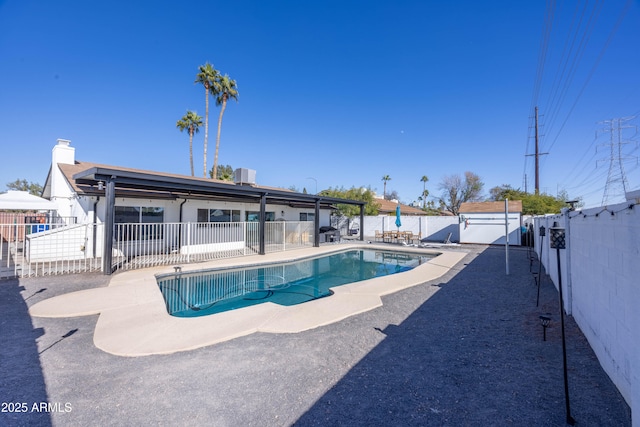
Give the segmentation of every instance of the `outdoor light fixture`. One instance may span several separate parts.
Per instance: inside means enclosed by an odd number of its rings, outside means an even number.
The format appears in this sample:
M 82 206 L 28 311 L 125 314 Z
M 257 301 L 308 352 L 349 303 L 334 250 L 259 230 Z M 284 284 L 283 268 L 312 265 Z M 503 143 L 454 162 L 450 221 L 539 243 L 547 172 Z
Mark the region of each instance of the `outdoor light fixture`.
M 543 341 L 546 341 L 546 331 L 547 327 L 549 327 L 551 319 L 550 317 L 542 315 L 540 315 L 539 318 L 541 322 L 541 324 L 543 328 Z
M 102 181 L 98 181 L 98 190 L 102 191 L 104 188 L 104 182 Z
M 562 336 L 563 358 L 564 382 L 566 410 L 566 422 L 570 425 L 575 425 L 575 420 L 571 417 L 567 372 L 566 349 L 564 318 L 564 308 L 563 299 L 562 278 L 560 256 L 560 250 L 566 248 L 565 228 L 559 227 L 557 222 L 554 222 L 553 227 L 550 228 L 550 247 L 556 249 L 557 257 L 558 285 Z
M 565 229 L 557 226 L 557 223 L 554 223 L 554 227 L 550 227 L 550 247 L 560 250 L 561 249 L 566 249 L 565 233 Z

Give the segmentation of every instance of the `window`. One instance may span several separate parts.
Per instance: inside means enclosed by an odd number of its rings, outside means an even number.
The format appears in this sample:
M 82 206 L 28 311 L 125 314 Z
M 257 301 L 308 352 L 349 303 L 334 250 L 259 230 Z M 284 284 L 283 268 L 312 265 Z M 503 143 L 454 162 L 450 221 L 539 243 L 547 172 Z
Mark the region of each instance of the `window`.
M 301 212 L 299 216 L 300 216 L 300 221 L 314 221 L 315 219 L 315 213 L 307 213 Z
M 136 224 L 136 225 L 116 227 L 121 234 L 120 238 L 124 240 L 159 239 L 163 238 L 163 228 L 160 224 L 164 223 L 164 208 L 158 207 L 139 207 L 115 206 L 114 219 L 115 224 Z
M 208 222 L 240 222 L 240 210 L 213 209 L 198 209 L 197 214 L 197 222 L 201 223 Z
M 114 223 L 160 223 L 164 222 L 164 208 L 158 207 L 138 207 L 116 206 L 115 209 L 115 214 Z
M 260 219 L 260 212 L 251 211 L 247 211 L 246 214 L 246 221 L 249 222 L 258 222 Z M 275 221 L 275 212 L 265 212 L 265 221 Z

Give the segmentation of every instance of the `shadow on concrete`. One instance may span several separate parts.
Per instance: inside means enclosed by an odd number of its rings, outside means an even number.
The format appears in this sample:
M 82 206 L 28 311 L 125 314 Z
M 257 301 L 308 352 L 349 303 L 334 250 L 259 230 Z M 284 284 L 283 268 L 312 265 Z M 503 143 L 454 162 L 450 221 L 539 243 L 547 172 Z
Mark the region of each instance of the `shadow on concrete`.
M 45 333 L 41 328 L 33 328 L 26 301 L 30 296 L 20 294 L 24 289 L 19 283 L 19 279 L 2 279 L 0 283 L 0 310 L 2 314 L 0 318 L 0 373 L 0 401 L 2 405 L 0 413 L 0 425 L 15 426 L 51 426 L 51 419 L 48 411 L 41 411 L 42 403 L 47 403 L 47 393 L 36 340 Z
M 565 417 L 560 320 L 557 292 L 549 278 L 543 275 L 540 294 L 540 306 L 536 307 L 537 287 L 532 277 L 528 252 L 524 247 L 511 250 L 510 275 L 506 276 L 504 249 L 490 247 L 471 258 L 465 258 L 466 267 L 447 281 L 432 282 L 441 289 L 399 325 L 390 325 L 378 332 L 385 335 L 384 340 L 314 404 L 294 425 L 300 426 L 315 425 L 404 425 L 437 426 L 456 425 L 565 425 Z M 571 413 L 580 425 L 631 426 L 630 408 L 602 369 L 587 342 L 572 318 L 568 318 L 566 327 Z M 539 317 L 542 313 L 552 318 L 543 342 L 543 330 Z

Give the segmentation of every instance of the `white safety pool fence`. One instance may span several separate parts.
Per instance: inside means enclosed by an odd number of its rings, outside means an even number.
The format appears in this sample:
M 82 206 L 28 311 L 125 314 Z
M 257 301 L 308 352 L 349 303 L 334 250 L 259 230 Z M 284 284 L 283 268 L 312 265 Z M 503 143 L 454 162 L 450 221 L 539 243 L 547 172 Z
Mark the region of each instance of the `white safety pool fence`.
M 260 252 L 260 231 L 258 222 L 223 222 L 219 223 L 121 223 L 114 226 L 112 253 L 112 269 L 127 270 L 155 266 L 197 262 L 256 254 Z M 104 224 L 75 224 L 71 225 L 47 223 L 15 224 L 0 224 L 0 278 L 21 277 L 102 271 Z M 290 250 L 314 245 L 314 221 L 309 221 L 265 222 L 265 253 Z

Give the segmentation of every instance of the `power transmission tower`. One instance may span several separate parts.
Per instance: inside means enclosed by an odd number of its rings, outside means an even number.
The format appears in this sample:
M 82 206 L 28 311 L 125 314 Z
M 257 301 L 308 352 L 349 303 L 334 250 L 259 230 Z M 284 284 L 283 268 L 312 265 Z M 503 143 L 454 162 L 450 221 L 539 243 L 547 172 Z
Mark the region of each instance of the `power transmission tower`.
M 535 154 L 527 154 L 526 156 L 535 156 L 535 195 L 539 194 L 539 156 L 549 154 L 547 153 L 539 153 L 539 136 L 538 113 L 538 108 L 536 105 L 535 110 Z
M 600 146 L 609 146 L 610 155 L 608 159 L 600 159 L 609 161 L 609 168 L 601 205 L 606 206 L 610 201 L 614 202 L 624 198 L 628 188 L 628 183 L 624 169 L 624 161 L 629 159 L 636 158 L 635 156 L 624 156 L 622 150 L 623 145 L 630 143 L 631 141 L 622 139 L 622 129 L 636 128 L 636 126 L 623 124 L 636 118 L 634 117 L 619 118 L 600 122 L 598 124 L 609 125 L 602 130 L 610 133 L 610 142 L 602 144 Z

